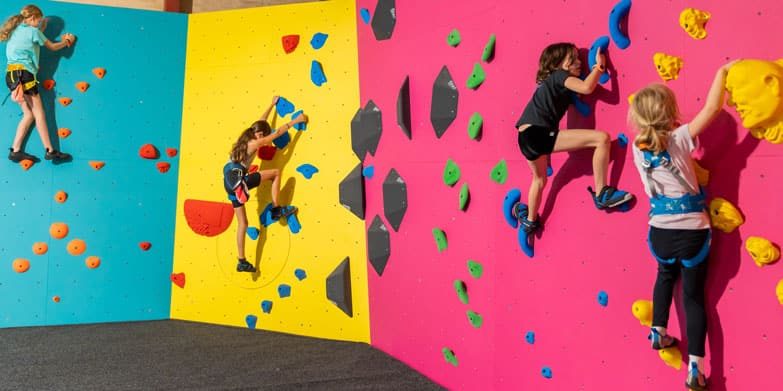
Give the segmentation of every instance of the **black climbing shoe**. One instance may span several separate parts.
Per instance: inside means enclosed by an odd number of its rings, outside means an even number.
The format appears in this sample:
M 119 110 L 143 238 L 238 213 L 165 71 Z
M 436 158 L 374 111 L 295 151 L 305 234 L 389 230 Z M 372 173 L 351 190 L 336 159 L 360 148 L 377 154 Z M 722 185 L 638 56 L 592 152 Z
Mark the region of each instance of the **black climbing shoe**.
M 60 151 L 54 150 L 47 150 L 45 157 L 46 160 L 52 160 L 54 164 L 55 163 L 66 162 L 64 161 L 69 161 L 73 158 L 70 154 L 64 153 Z
M 257 271 L 257 269 L 250 263 L 244 259 L 240 259 L 238 262 L 237 267 L 237 271 L 240 272 L 248 272 L 253 273 Z
M 28 154 L 21 150 L 19 151 L 15 151 L 14 152 L 12 148 L 9 148 L 9 154 L 8 158 L 12 161 L 17 163 L 21 161 L 26 159 L 29 160 L 36 161 L 39 159 L 33 155 Z

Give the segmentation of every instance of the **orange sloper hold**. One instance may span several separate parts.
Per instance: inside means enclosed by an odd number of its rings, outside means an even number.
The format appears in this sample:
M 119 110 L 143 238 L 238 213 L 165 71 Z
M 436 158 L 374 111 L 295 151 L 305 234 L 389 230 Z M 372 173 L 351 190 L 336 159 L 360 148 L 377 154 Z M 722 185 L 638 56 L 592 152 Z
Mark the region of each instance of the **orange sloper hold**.
M 63 139 L 68 138 L 72 133 L 72 131 L 70 129 L 66 128 L 59 128 L 58 131 L 58 136 Z
M 90 86 L 89 83 L 82 81 L 81 82 L 77 82 L 75 86 L 76 86 L 77 90 L 78 90 L 83 93 L 87 91 L 87 90 Z
M 72 103 L 72 99 L 67 97 L 62 97 L 58 99 L 59 103 L 63 106 L 66 107 Z
M 90 256 L 86 258 L 85 263 L 88 268 L 93 269 L 97 268 L 100 266 L 101 262 L 100 258 L 96 256 Z
M 184 288 L 186 280 L 185 275 L 185 273 L 172 273 L 170 277 L 171 281 L 176 285 L 181 288 Z
M 69 242 L 67 246 L 67 250 L 70 255 L 77 256 L 83 254 L 86 250 L 86 244 L 83 240 L 79 239 L 74 239 Z
M 33 165 L 35 163 L 31 160 L 27 159 L 23 159 L 23 160 L 19 162 L 20 165 L 24 171 L 26 171 L 30 169 Z
M 106 69 L 101 67 L 97 67 L 93 69 L 92 72 L 97 78 L 102 79 L 103 79 L 106 73 Z
M 176 148 L 167 148 L 166 150 L 166 154 L 170 157 L 174 157 L 177 155 L 178 151 Z
M 30 264 L 29 260 L 19 258 L 21 259 L 16 259 L 13 261 L 12 266 L 15 272 L 19 273 L 23 273 L 29 270 L 30 266 Z
M 54 197 L 54 200 L 59 203 L 64 203 L 67 199 L 68 196 L 67 193 L 61 190 L 57 192 Z
M 55 86 L 56 82 L 55 81 L 51 79 L 46 79 L 48 80 L 44 80 L 42 83 L 43 88 L 47 90 L 51 90 Z
M 102 169 L 105 165 L 105 162 L 99 161 L 89 161 L 90 166 L 97 171 L 98 170 Z
M 219 235 L 227 230 L 233 220 L 234 214 L 232 204 L 217 202 L 187 199 L 184 204 L 184 211 L 186 219 L 188 225 L 196 234 L 209 237 Z
M 69 230 L 67 225 L 64 223 L 57 222 L 59 223 L 53 223 L 50 227 L 50 231 L 49 231 L 51 236 L 56 239 L 62 239 L 67 236 Z
M 34 254 L 37 255 L 41 255 L 45 254 L 48 250 L 48 245 L 44 242 L 36 242 L 35 244 L 34 242 L 32 249 Z
M 160 173 L 165 173 L 169 171 L 170 167 L 170 163 L 166 162 L 160 162 L 156 163 L 156 165 L 157 168 Z

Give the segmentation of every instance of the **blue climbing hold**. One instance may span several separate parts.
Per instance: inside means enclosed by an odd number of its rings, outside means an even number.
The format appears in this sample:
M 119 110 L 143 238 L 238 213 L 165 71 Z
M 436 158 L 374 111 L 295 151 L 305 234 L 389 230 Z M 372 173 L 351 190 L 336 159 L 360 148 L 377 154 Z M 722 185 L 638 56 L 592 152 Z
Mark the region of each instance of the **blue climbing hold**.
M 375 167 L 372 165 L 368 165 L 370 166 L 365 167 L 362 172 L 364 177 L 368 178 L 372 178 L 374 175 Z
M 296 168 L 296 171 L 300 173 L 307 179 L 311 179 L 313 175 L 319 171 L 316 167 L 310 164 L 305 163 Z
M 520 201 L 521 193 L 519 189 L 511 189 L 506 195 L 503 202 L 503 215 L 506 222 L 513 228 L 518 228 L 518 220 L 513 216 L 512 211 L 513 206 Z
M 246 323 L 249 329 L 255 329 L 256 327 L 257 321 L 257 317 L 254 315 L 247 315 L 245 321 L 246 319 Z
M 248 227 L 246 231 L 247 235 L 253 240 L 257 240 L 259 236 L 260 232 L 258 228 L 254 227 Z
M 551 177 L 553 175 L 554 171 L 552 167 L 551 166 L 547 166 L 547 171 L 546 173 L 547 177 Z
M 626 212 L 630 211 L 632 202 L 627 202 L 621 205 L 616 209 L 621 212 Z
M 591 109 L 589 105 L 580 99 L 576 93 L 572 93 L 572 101 L 577 112 L 584 117 L 589 117 L 591 114 Z
M 269 203 L 265 208 L 260 215 L 260 223 L 265 227 L 267 227 L 273 223 L 277 221 L 278 220 L 273 219 L 272 216 L 271 210 L 274 204 L 270 203 Z
M 532 345 L 533 344 L 535 343 L 535 333 L 532 331 L 528 331 L 525 336 L 525 339 L 527 343 Z
M 295 108 L 294 104 L 289 101 L 282 96 L 278 98 L 276 106 L 276 110 L 278 114 L 282 117 L 294 112 Z
M 287 217 L 287 224 L 292 234 L 298 234 L 301 230 L 301 225 L 296 214 L 292 214 Z
M 291 139 L 290 134 L 287 132 L 273 140 L 273 144 L 279 149 L 283 149 L 284 148 L 290 143 Z
M 529 234 L 525 232 L 521 226 L 517 229 L 518 233 L 518 242 L 520 247 L 524 254 L 531 258 L 534 256 L 534 251 Z
M 305 122 L 299 122 L 301 123 L 297 123 L 293 126 L 295 130 L 302 131 L 307 130 L 307 123 Z M 292 120 L 294 120 L 301 116 L 303 114 L 303 110 L 299 110 L 292 115 Z
M 318 32 L 314 34 L 310 42 L 311 46 L 315 49 L 317 50 L 323 47 L 328 37 L 328 34 L 326 34 Z
M 362 20 L 365 24 L 369 24 L 371 19 L 370 11 L 366 8 L 361 8 L 360 13 L 361 18 Z
M 316 60 L 313 60 L 311 66 L 311 80 L 315 85 L 319 87 L 328 81 L 327 80 L 324 72 L 321 63 Z
M 542 368 L 541 373 L 544 378 L 551 379 L 552 377 L 552 369 L 546 366 Z
M 599 292 L 597 298 L 599 305 L 606 307 L 608 304 L 608 293 L 603 290 Z
M 625 49 L 629 47 L 631 43 L 629 38 L 621 29 L 621 21 L 626 18 L 630 10 L 632 2 L 631 0 L 620 0 L 612 9 L 609 18 L 609 29 L 612 40 L 613 40 L 618 48 Z
M 620 133 L 618 136 L 618 143 L 621 147 L 625 148 L 628 144 L 628 138 L 624 133 Z
M 306 271 L 302 269 L 296 269 L 294 273 L 295 277 L 300 281 L 304 280 L 307 276 Z
M 261 307 L 263 312 L 268 314 L 271 313 L 273 302 L 269 300 L 264 300 L 263 302 L 262 300 Z
M 602 54 L 606 54 L 609 42 L 609 36 L 601 36 L 593 43 L 589 51 L 588 57 L 589 67 L 591 70 L 596 63 L 595 57 L 598 50 L 600 48 Z M 609 73 L 605 72 L 600 76 L 599 83 L 603 84 L 610 80 Z
M 291 294 L 291 288 L 289 285 L 285 284 L 280 284 L 278 287 L 278 293 L 280 298 L 285 298 L 290 296 Z

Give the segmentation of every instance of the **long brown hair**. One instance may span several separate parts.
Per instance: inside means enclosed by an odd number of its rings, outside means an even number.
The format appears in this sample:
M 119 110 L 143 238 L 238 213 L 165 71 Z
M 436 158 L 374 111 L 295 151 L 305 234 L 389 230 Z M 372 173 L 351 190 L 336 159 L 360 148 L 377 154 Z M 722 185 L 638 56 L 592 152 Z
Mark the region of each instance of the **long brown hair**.
M 658 153 L 667 149 L 670 131 L 676 127 L 680 115 L 675 95 L 673 91 L 665 85 L 654 83 L 637 92 L 634 97 L 629 110 L 629 120 L 635 125 L 639 132 L 636 137 L 634 143 L 639 149 L 652 151 Z
M 543 82 L 546 78 L 556 70 L 559 69 L 564 60 L 570 57 L 574 61 L 577 55 L 577 48 L 573 43 L 567 42 L 562 42 L 549 45 L 542 52 L 539 61 L 539 68 L 536 77 L 536 82 L 539 84 Z
M 24 6 L 19 14 L 9 17 L 0 29 L 0 41 L 4 42 L 8 40 L 15 29 L 25 20 L 30 17 L 35 17 L 42 18 L 43 16 L 42 10 L 33 4 Z
M 260 133 L 264 136 L 271 134 L 271 127 L 267 121 L 263 120 L 260 120 L 255 122 L 248 128 L 244 130 L 236 142 L 232 147 L 231 154 L 231 161 L 237 163 L 244 164 L 248 157 L 248 143 L 256 137 L 255 134 Z

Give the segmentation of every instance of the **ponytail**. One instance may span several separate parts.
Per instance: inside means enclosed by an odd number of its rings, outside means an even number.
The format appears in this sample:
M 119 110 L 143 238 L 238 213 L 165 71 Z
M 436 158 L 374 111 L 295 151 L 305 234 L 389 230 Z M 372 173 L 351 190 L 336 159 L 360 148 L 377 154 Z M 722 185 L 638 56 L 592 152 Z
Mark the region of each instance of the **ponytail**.
M 40 8 L 31 4 L 23 7 L 19 14 L 9 17 L 0 29 L 0 42 L 4 42 L 8 40 L 15 29 L 27 18 L 34 17 L 42 18 L 43 14 Z

